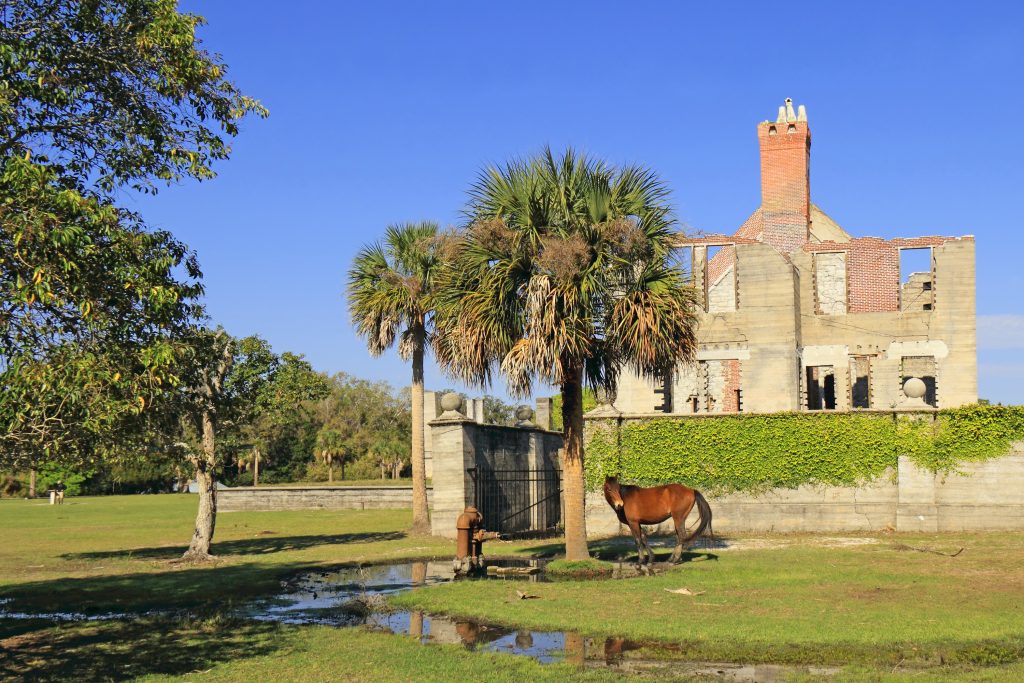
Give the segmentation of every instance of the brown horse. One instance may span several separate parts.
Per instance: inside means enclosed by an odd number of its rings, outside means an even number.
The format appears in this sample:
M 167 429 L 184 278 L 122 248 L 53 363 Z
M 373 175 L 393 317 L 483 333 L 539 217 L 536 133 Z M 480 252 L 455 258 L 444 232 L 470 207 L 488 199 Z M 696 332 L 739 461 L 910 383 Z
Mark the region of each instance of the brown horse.
M 677 543 L 670 559 L 674 564 L 680 560 L 684 546 L 707 531 L 711 533 L 712 512 L 708 503 L 700 492 L 679 484 L 671 484 L 647 488 L 619 484 L 616 477 L 607 477 L 604 484 L 605 498 L 623 524 L 627 525 L 632 533 L 638 549 L 638 564 L 644 564 L 644 551 L 646 551 L 648 564 L 654 561 L 654 556 L 647 542 L 647 537 L 641 525 L 659 524 L 670 517 L 674 520 Z M 700 523 L 690 536 L 685 535 L 685 521 L 695 504 L 698 510 Z

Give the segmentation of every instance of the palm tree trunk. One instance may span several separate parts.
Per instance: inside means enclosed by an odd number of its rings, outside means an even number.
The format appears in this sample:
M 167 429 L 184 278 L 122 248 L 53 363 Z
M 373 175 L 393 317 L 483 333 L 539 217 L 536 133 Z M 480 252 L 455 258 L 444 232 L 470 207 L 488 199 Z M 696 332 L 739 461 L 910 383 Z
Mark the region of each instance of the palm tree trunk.
M 213 415 L 208 411 L 204 411 L 202 417 L 202 454 L 196 463 L 196 479 L 199 491 L 199 504 L 193 536 L 188 549 L 183 555 L 183 559 L 194 560 L 207 560 L 211 558 L 210 549 L 214 534 L 216 521 L 217 499 L 216 480 L 214 475 L 215 465 L 215 423 Z
M 415 339 L 412 358 L 413 374 L 411 390 L 411 427 L 412 435 L 411 444 L 413 516 L 413 533 L 430 534 L 430 523 L 425 478 L 424 410 L 424 387 L 423 372 L 425 336 L 421 327 Z
M 587 543 L 585 516 L 585 484 L 584 461 L 582 393 L 582 369 L 576 365 L 567 373 L 566 380 L 561 386 L 562 400 L 562 413 L 564 430 L 563 487 L 565 520 L 563 520 L 565 533 L 566 559 L 570 561 L 586 560 L 590 558 Z
M 28 498 L 33 499 L 36 497 L 37 491 L 37 472 L 35 467 L 31 467 L 29 475 L 29 485 Z
M 255 487 L 259 485 L 259 472 L 260 456 L 260 452 L 258 448 L 255 448 L 253 456 L 254 465 L 254 469 L 253 486 Z
M 333 463 L 329 463 L 328 468 L 329 466 L 329 483 L 333 483 Z

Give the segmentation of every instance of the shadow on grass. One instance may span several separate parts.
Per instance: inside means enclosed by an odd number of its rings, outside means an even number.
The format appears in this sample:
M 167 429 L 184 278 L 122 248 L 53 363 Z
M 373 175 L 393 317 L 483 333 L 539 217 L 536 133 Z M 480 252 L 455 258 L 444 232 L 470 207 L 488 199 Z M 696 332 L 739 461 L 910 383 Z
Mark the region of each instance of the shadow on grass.
M 621 536 L 587 542 L 591 556 L 595 559 L 614 562 L 636 562 L 637 558 L 636 545 L 631 537 Z M 701 548 L 692 548 L 683 552 L 680 560 L 681 564 L 701 559 L 717 560 L 718 556 L 704 549 L 726 547 L 725 541 L 719 540 L 708 543 L 708 539 L 701 539 Z M 537 546 L 529 548 L 528 553 L 533 557 L 545 559 L 559 557 L 565 554 L 565 547 L 563 543 Z M 671 555 L 673 547 L 652 547 L 656 562 L 667 562 Z M 675 542 L 674 536 L 665 538 Z
M 0 679 L 36 681 L 124 681 L 151 674 L 181 675 L 208 669 L 218 663 L 268 654 L 276 650 L 281 642 L 280 627 L 274 624 L 231 620 L 213 617 L 206 619 L 195 618 L 179 619 L 160 618 L 93 624 L 78 624 L 23 633 L 0 641 Z
M 213 555 L 257 555 L 304 549 L 316 546 L 340 544 L 365 543 L 400 540 L 408 535 L 404 532 L 375 532 L 277 537 L 271 536 L 261 536 L 257 538 L 214 542 L 211 551 Z M 154 559 L 163 559 L 167 560 L 179 558 L 186 551 L 187 545 L 175 546 L 150 547 L 62 554 L 62 558 L 68 560 L 98 560 L 116 558 Z
M 232 604 L 279 591 L 283 580 L 298 572 L 324 568 L 320 563 L 284 563 L 276 564 L 252 562 L 239 564 L 183 565 L 164 571 L 83 577 L 68 577 L 0 586 L 0 597 L 9 601 L 4 606 L 5 610 L 32 614 L 47 613 L 74 613 L 93 615 L 112 613 L 137 615 L 146 612 L 225 608 Z

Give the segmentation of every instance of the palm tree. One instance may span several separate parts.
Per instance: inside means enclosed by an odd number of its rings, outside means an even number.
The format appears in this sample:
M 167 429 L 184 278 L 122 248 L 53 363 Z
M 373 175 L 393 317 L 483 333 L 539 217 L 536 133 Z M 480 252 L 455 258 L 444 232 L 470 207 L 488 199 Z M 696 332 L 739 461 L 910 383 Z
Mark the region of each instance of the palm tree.
M 350 311 L 357 333 L 365 338 L 371 354 L 378 355 L 391 346 L 400 333 L 398 349 L 401 357 L 412 362 L 411 411 L 411 451 L 413 486 L 413 532 L 429 533 L 430 527 L 426 493 L 423 410 L 424 399 L 423 372 L 424 353 L 431 337 L 432 315 L 430 300 L 446 241 L 436 223 L 422 222 L 388 226 L 383 244 L 368 245 L 358 254 L 348 275 L 348 294 Z
M 316 447 L 316 453 L 329 468 L 329 482 L 333 482 L 333 468 L 335 463 L 340 463 L 342 468 L 342 479 L 345 480 L 344 471 L 345 457 L 347 453 L 342 435 L 338 431 L 331 429 L 323 429 L 317 434 Z
M 587 559 L 582 396 L 585 385 L 614 394 L 620 371 L 627 363 L 649 377 L 664 377 L 666 370 L 694 357 L 697 295 L 673 260 L 675 236 L 664 184 L 649 170 L 639 166 L 615 167 L 569 150 L 557 159 L 549 149 L 535 158 L 484 169 L 471 191 L 467 211 L 469 225 L 450 266 L 445 268 L 436 287 L 434 349 L 440 363 L 455 377 L 480 386 L 488 385 L 496 369 L 505 376 L 513 394 L 529 396 L 534 378 L 561 387 L 565 448 L 563 465 L 565 508 L 566 557 L 571 560 Z

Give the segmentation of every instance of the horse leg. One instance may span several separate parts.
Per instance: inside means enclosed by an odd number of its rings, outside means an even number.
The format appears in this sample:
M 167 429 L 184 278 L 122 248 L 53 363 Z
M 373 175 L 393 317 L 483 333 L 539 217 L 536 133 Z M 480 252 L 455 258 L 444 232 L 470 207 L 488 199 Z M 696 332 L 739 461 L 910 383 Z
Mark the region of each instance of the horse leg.
M 669 561 L 673 564 L 677 563 L 680 561 L 683 548 L 683 541 L 685 537 L 685 517 L 681 519 L 677 515 L 673 515 L 675 526 L 675 533 L 677 542 Z
M 629 520 L 628 526 L 632 534 L 637 547 L 637 562 L 638 566 L 643 566 L 643 549 L 644 545 L 643 538 L 643 530 L 639 523 Z
M 675 531 L 677 542 L 669 562 L 677 563 L 681 560 L 681 556 L 684 549 L 684 541 L 686 537 L 686 521 L 695 503 L 695 499 L 691 497 L 688 505 L 685 505 L 685 509 L 678 509 L 674 510 L 672 515 L 675 527 Z
M 643 543 L 644 548 L 646 552 L 647 558 L 647 564 L 650 565 L 654 563 L 654 555 L 649 545 L 648 535 L 641 525 L 641 536 Z

